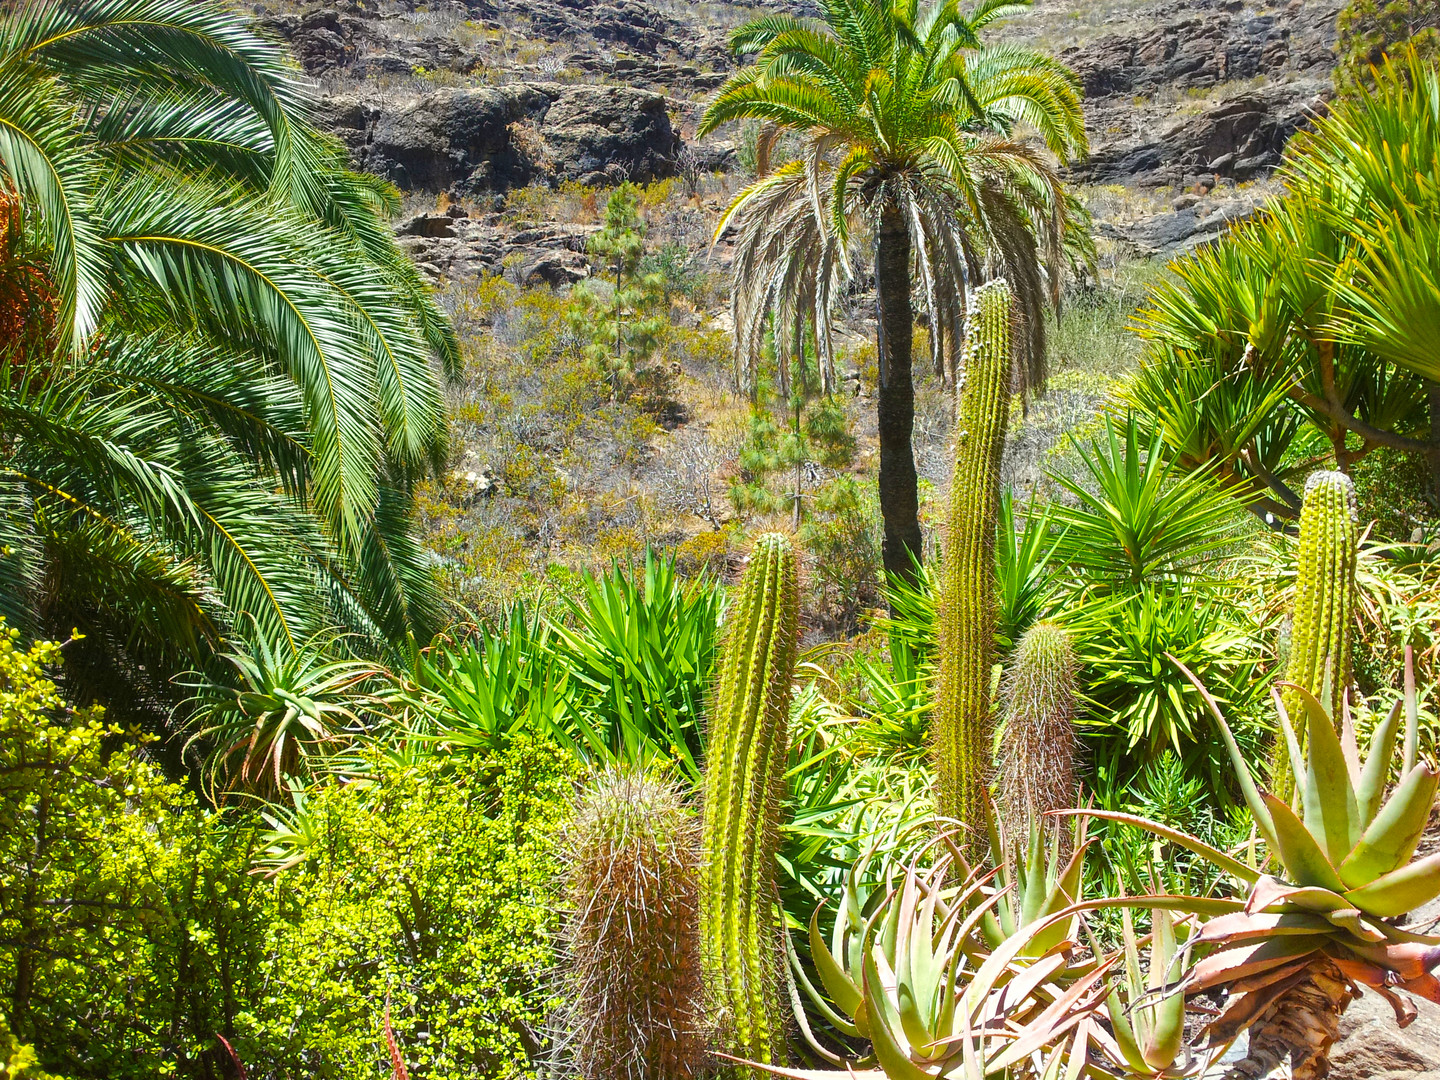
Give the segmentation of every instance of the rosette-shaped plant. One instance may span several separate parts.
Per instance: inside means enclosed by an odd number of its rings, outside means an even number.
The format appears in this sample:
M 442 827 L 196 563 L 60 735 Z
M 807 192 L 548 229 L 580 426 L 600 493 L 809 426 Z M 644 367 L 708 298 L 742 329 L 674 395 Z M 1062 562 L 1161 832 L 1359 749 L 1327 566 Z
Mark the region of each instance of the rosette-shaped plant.
M 1313 1080 L 1328 1075 L 1328 1051 L 1338 1035 L 1339 1017 L 1364 986 L 1386 997 L 1402 1026 L 1416 1018 L 1411 994 L 1440 1003 L 1440 938 L 1414 934 L 1393 922 L 1440 894 L 1440 853 L 1417 859 L 1414 855 L 1434 805 L 1440 774 L 1432 764 L 1416 760 L 1414 732 L 1407 732 L 1400 780 L 1386 799 L 1403 703 L 1407 726 L 1416 725 L 1413 679 L 1406 677 L 1407 693 L 1374 732 L 1368 758 L 1362 762 L 1347 711 L 1339 733 L 1325 705 L 1302 687 L 1285 687 L 1299 702 L 1308 739 L 1304 752 L 1282 705 L 1280 724 L 1299 788 L 1298 810 L 1258 787 L 1212 697 L 1207 695 L 1259 832 L 1283 873 L 1267 875 L 1187 835 L 1126 815 L 1096 812 L 1096 816 L 1131 822 L 1194 851 L 1251 886 L 1245 900 L 1190 899 L 1190 911 L 1211 917 L 1191 939 L 1206 952 L 1171 990 L 1189 995 L 1218 989 L 1226 993 L 1226 1006 L 1205 1028 L 1210 1045 L 1226 1044 L 1249 1030 L 1249 1070 L 1233 1076 L 1263 1075 L 1289 1057 L 1294 1080 Z

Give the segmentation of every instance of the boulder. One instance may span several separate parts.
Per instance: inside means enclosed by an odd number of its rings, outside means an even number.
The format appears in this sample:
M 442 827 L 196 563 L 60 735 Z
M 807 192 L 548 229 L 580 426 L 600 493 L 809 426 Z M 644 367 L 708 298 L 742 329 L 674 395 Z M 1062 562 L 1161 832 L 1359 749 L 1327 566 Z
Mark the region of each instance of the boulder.
M 368 171 L 381 175 L 407 190 L 428 192 L 451 191 L 460 196 L 503 190 L 528 183 L 536 174 L 539 165 L 514 137 L 512 124 L 543 114 L 551 99 L 543 92 L 521 83 L 512 86 L 437 90 L 394 110 L 379 109 L 371 131 L 357 148 L 357 163 Z
M 1367 991 L 1361 999 L 1352 1003 L 1341 1020 L 1341 1038 L 1331 1053 L 1331 1076 L 1348 1080 L 1440 1080 L 1440 1007 L 1425 1001 L 1418 1001 L 1419 1016 L 1405 1029 L 1398 1028 L 1391 1007 L 1377 994 Z
M 666 107 L 666 99 L 658 93 L 620 86 L 580 85 L 562 89 L 545 115 L 540 131 L 559 176 L 592 184 L 611 183 L 623 179 L 646 182 L 676 175 L 681 141 L 672 128 Z

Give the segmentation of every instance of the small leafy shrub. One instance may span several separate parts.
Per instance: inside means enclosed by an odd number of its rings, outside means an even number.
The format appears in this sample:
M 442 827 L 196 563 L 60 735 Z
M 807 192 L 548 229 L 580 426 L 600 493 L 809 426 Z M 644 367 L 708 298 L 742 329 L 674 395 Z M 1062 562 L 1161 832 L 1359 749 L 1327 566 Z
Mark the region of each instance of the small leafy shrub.
M 429 754 L 409 763 L 376 751 L 360 780 L 322 785 L 308 792 L 304 806 L 307 842 L 271 884 L 275 916 L 265 929 L 264 952 L 275 958 L 263 1005 L 248 1016 L 245 1042 L 254 1048 L 256 1067 L 267 1056 L 284 1074 L 331 1078 L 389 1077 L 390 1071 L 381 1020 L 387 1003 L 396 1042 L 408 1067 L 421 1075 L 499 1078 L 530 1076 L 542 1025 L 554 1002 L 547 976 L 559 921 L 552 889 L 558 869 L 554 840 L 568 811 L 575 772 L 573 758 L 555 746 L 520 737 L 504 750 L 461 757 Z

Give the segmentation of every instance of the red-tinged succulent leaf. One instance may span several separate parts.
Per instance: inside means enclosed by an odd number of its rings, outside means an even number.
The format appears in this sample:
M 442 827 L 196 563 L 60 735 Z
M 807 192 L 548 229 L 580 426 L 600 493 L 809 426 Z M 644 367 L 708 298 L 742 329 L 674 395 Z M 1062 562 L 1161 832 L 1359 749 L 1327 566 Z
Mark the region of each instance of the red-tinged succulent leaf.
M 409 1080 L 409 1074 L 400 1051 L 391 1022 L 388 1000 L 384 1010 L 383 1021 L 383 1033 L 392 1064 L 392 1080 Z
M 1016 1041 L 988 1066 L 988 1072 L 1000 1073 L 1028 1057 L 1042 1047 L 1052 1043 L 1080 1022 L 1102 1002 L 1109 991 L 1102 981 L 1104 976 L 1119 958 L 1118 954 L 1111 957 L 1088 976 L 1069 987 L 1048 1007 L 1032 1021 L 1024 1025 Z
M 1286 976 L 1279 977 L 1264 987 L 1238 994 L 1231 992 L 1221 1013 L 1203 1029 L 1206 1037 L 1205 1048 L 1211 1048 L 1230 1044 L 1277 999 L 1284 993 L 1300 983 L 1309 974 L 1304 967 Z
M 1434 973 L 1428 973 L 1417 978 L 1403 981 L 1400 985 L 1401 989 L 1434 1003 L 1440 1004 L 1440 980 Z
M 1403 996 L 1384 986 L 1372 987 L 1372 989 L 1386 999 L 1391 1006 L 1394 1013 L 1397 1027 L 1403 1029 L 1411 1025 L 1418 1016 L 1418 1010 L 1413 1001 L 1407 996 Z
M 1339 970 L 1351 981 L 1372 988 L 1383 987 L 1391 976 L 1389 969 L 1350 954 L 1346 948 L 1336 946 L 1326 950 L 1327 954 Z
M 1253 944 L 1246 944 L 1214 953 L 1198 961 L 1190 970 L 1182 984 L 1186 993 L 1190 994 L 1230 983 L 1238 979 L 1259 975 L 1320 951 L 1325 939 L 1318 937 L 1298 937 L 1294 938 L 1276 938 Z
M 1334 867 L 1317 841 L 1288 805 L 1267 792 L 1261 794 L 1271 814 L 1279 857 L 1288 874 L 1297 884 L 1325 889 L 1344 894 L 1345 888 Z
M 1267 971 L 1257 975 L 1239 979 L 1226 987 L 1226 992 L 1232 995 L 1250 993 L 1272 985 L 1277 981 L 1288 978 L 1295 973 L 1307 971 L 1319 958 L 1319 954 L 1311 954 L 1285 966 Z
M 1383 918 L 1396 917 L 1410 912 L 1440 895 L 1440 851 L 1385 875 L 1362 887 L 1350 890 L 1342 894 L 1349 903 L 1372 916 Z
M 1385 935 L 1374 922 L 1368 919 L 1356 908 L 1346 908 L 1341 910 L 1325 913 L 1324 918 L 1335 927 L 1346 931 L 1362 942 L 1378 943 L 1386 940 Z
M 1402 981 L 1420 978 L 1440 966 L 1440 946 L 1427 946 L 1423 944 L 1399 942 L 1373 945 L 1365 943 L 1346 942 L 1345 947 L 1360 958 L 1393 971 Z
M 1272 913 L 1297 910 L 1323 915 L 1330 912 L 1354 907 L 1340 894 L 1328 889 L 1292 885 L 1278 878 L 1268 876 L 1261 879 L 1247 899 L 1245 906 L 1246 912 L 1261 912 Z
M 1209 920 L 1194 938 L 1199 943 L 1221 943 L 1232 944 L 1242 941 L 1275 936 L 1296 936 L 1318 933 L 1329 933 L 1334 927 L 1322 916 L 1306 912 L 1264 913 L 1251 914 L 1241 912 Z

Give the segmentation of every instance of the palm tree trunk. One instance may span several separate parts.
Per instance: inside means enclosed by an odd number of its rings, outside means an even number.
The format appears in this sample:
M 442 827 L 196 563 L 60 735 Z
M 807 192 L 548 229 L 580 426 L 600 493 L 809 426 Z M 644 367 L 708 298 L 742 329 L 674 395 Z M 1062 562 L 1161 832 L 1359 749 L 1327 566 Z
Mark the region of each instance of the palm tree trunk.
M 1314 967 L 1306 978 L 1277 999 L 1250 1029 L 1248 1055 L 1233 1064 L 1224 1080 L 1254 1080 L 1270 1075 L 1289 1057 L 1293 1080 L 1323 1080 L 1330 1072 L 1329 1056 L 1331 1047 L 1338 1038 L 1339 1019 L 1355 995 L 1350 983 L 1334 965 L 1328 963 Z
M 892 205 L 883 210 L 876 245 L 876 268 L 879 371 L 878 404 L 879 452 L 879 497 L 884 530 L 883 561 L 887 572 L 913 582 L 922 553 L 922 537 L 918 517 L 918 481 L 912 445 L 914 398 L 912 371 L 913 314 L 910 297 L 910 239 L 905 220 L 898 207 Z

